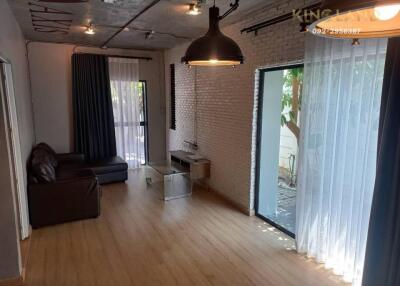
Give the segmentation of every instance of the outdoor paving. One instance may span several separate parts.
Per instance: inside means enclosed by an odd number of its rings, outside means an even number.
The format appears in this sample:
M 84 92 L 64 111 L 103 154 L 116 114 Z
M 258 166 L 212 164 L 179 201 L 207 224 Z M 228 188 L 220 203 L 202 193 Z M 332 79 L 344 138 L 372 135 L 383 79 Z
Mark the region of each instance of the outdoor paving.
M 295 232 L 296 214 L 296 190 L 279 186 L 278 187 L 278 206 L 276 215 L 270 218 L 273 221 L 284 228 L 293 233 Z

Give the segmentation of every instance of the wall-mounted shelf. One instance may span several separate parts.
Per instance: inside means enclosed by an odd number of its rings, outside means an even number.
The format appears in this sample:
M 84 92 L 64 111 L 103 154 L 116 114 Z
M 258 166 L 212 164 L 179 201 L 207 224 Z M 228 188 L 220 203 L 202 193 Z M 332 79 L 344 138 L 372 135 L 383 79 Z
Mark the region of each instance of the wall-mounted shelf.
M 190 178 L 193 180 L 201 179 L 205 179 L 210 177 L 210 170 L 211 164 L 210 160 L 206 159 L 191 159 L 190 156 L 195 154 L 188 152 L 183 151 L 179 150 L 177 151 L 171 151 L 170 154 L 171 161 L 176 163 L 189 170 L 190 172 Z

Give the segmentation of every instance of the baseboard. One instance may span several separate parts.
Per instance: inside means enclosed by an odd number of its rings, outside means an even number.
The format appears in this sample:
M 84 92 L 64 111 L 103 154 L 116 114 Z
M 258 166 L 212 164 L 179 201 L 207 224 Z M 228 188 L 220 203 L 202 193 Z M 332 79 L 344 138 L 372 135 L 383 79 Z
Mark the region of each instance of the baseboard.
M 21 251 L 22 267 L 21 276 L 23 280 L 24 281 L 25 281 L 26 273 L 26 268 L 28 263 L 30 250 L 31 242 L 31 240 L 30 235 L 29 237 L 22 241 L 21 241 L 20 245 Z
M 23 286 L 23 280 L 22 276 L 18 276 L 20 277 L 5 280 L 1 280 L 0 282 L 0 286 Z
M 255 211 L 248 208 L 234 201 L 230 198 L 224 194 L 210 187 L 209 186 L 209 190 L 216 194 L 225 201 L 241 212 L 249 216 L 253 216 L 255 215 Z
M 256 214 L 254 209 L 250 209 L 252 210 L 249 210 L 249 216 L 255 216 L 255 214 Z

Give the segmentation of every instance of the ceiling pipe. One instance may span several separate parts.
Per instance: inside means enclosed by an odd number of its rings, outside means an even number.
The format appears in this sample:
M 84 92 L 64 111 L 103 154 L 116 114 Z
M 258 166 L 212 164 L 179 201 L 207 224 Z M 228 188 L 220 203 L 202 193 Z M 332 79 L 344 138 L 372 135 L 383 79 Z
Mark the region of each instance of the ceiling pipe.
M 154 0 L 147 6 L 143 9 L 126 23 L 126 24 L 121 27 L 110 37 L 100 46 L 101 48 L 106 47 L 108 43 L 126 28 L 134 21 L 147 11 L 160 2 L 162 0 Z
M 130 27 L 126 30 L 124 28 L 124 32 L 141 32 L 145 33 L 149 32 L 153 32 L 153 34 L 163 35 L 172 37 L 178 39 L 188 40 L 192 40 L 192 38 L 187 37 L 178 35 L 171 33 L 159 31 L 148 29 L 143 29 L 134 27 Z M 121 27 L 119 26 L 109 25 L 105 24 L 101 24 L 91 23 L 96 27 L 101 27 L 114 29 L 118 29 Z

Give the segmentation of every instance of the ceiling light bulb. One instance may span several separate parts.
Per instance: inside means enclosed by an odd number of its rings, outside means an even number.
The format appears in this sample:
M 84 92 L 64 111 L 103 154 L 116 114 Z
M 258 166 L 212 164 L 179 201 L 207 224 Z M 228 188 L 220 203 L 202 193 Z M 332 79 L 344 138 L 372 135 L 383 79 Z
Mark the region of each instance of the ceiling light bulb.
M 197 15 L 201 14 L 201 12 L 198 5 L 194 4 L 189 4 L 189 10 L 187 12 L 188 15 Z
M 85 33 L 90 35 L 94 35 L 95 33 L 94 28 L 93 30 L 92 25 L 90 25 L 90 26 L 86 28 Z
M 383 21 L 389 20 L 395 17 L 400 11 L 400 4 L 394 4 L 396 5 L 392 5 L 378 6 L 374 8 L 374 13 L 376 18 Z

